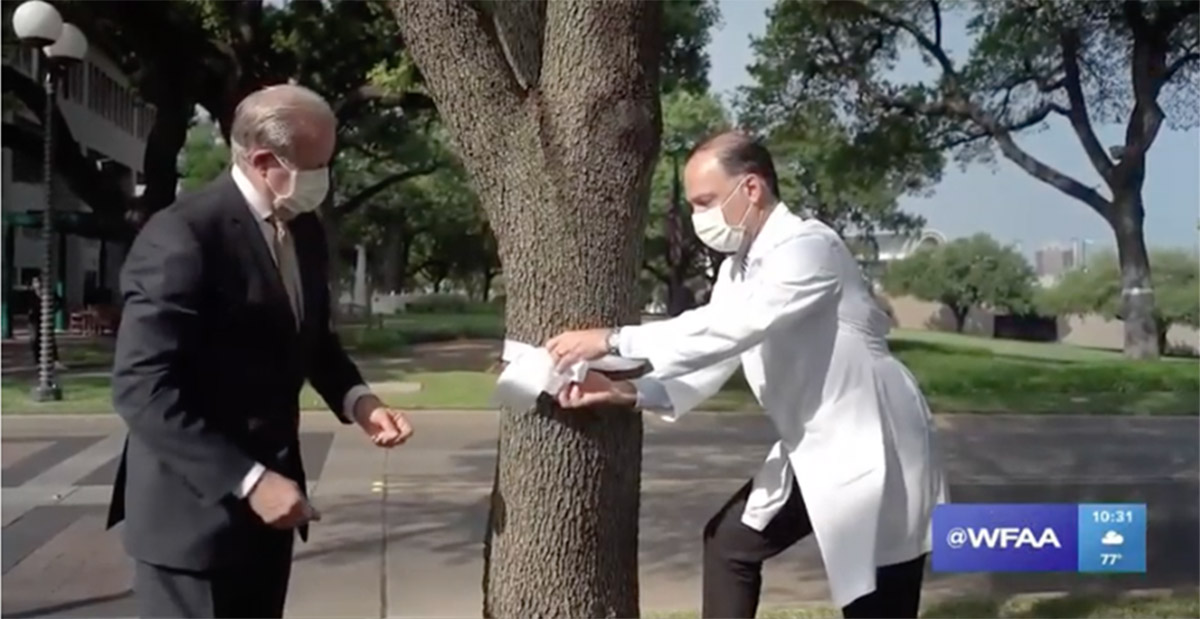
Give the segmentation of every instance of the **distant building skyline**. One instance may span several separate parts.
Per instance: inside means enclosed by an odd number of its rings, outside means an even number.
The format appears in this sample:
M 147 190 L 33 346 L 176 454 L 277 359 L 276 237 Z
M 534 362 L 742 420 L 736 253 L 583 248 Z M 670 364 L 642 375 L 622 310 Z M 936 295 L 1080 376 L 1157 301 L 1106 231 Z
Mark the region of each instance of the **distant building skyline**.
M 1038 248 L 1034 255 L 1034 272 L 1043 284 L 1052 284 L 1058 281 L 1062 276 L 1071 271 L 1086 267 L 1088 259 L 1088 247 L 1092 242 L 1087 239 L 1073 238 L 1069 243 L 1057 241 L 1044 244 Z

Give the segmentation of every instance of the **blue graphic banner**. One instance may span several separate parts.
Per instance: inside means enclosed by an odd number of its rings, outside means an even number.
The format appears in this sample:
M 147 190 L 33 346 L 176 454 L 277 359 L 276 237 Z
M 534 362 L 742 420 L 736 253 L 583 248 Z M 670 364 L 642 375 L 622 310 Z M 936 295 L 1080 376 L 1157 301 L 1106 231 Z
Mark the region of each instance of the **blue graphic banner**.
M 933 514 L 933 570 L 944 572 L 1034 572 L 1057 571 L 1099 572 L 1145 572 L 1146 506 L 1141 504 L 969 504 L 939 504 Z

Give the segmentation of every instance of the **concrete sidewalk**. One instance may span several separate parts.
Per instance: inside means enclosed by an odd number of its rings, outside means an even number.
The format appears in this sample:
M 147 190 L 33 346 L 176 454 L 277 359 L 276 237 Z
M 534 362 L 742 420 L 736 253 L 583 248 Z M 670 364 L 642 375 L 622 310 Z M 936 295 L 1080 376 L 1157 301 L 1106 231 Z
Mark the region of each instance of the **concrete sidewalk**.
M 288 616 L 479 617 L 483 535 L 495 455 L 497 415 L 484 412 L 419 412 L 411 416 L 418 433 L 412 444 L 387 453 L 370 447 L 356 429 L 336 425 L 329 415 L 304 415 L 302 440 L 314 498 L 324 515 L 307 544 L 297 545 Z M 1128 588 L 1194 586 L 1198 579 L 1197 420 L 1094 417 L 940 417 L 954 500 L 1001 502 L 1146 502 L 1150 517 L 1149 575 L 1133 577 L 1089 577 L 1071 574 L 996 575 L 931 575 L 924 590 L 927 601 L 953 596 L 1056 590 L 1116 592 Z M 8 617 L 61 616 L 131 616 L 130 571 L 115 532 L 102 532 L 114 458 L 124 434 L 113 416 L 63 417 L 3 417 L 3 616 Z M 757 467 L 773 439 L 764 417 L 743 415 L 694 415 L 672 426 L 647 419 L 641 518 L 640 564 L 642 611 L 696 609 L 699 589 L 699 535 L 704 522 Z M 810 538 L 767 565 L 764 588 L 764 606 L 824 603 L 829 599 L 815 543 Z

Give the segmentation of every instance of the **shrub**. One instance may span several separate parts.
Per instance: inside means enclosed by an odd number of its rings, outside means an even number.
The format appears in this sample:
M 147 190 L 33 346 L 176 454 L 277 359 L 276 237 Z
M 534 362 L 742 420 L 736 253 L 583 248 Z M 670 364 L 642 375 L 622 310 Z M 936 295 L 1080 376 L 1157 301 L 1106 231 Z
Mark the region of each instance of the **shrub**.
M 475 301 L 462 294 L 444 293 L 437 293 L 414 297 L 408 300 L 404 312 L 414 314 L 494 314 L 503 312 L 504 304 L 503 296 L 488 302 Z
M 1191 364 L 1170 362 L 1147 363 L 1121 360 L 1080 362 L 1026 359 L 996 355 L 984 350 L 947 347 L 915 346 L 911 342 L 904 346 L 896 346 L 893 342 L 897 354 L 919 379 L 922 388 L 927 395 L 958 396 L 968 397 L 988 393 L 1036 393 L 1087 396 L 1107 394 L 1136 394 L 1154 392 L 1179 392 L 1196 393 L 1200 388 L 1200 378 Z

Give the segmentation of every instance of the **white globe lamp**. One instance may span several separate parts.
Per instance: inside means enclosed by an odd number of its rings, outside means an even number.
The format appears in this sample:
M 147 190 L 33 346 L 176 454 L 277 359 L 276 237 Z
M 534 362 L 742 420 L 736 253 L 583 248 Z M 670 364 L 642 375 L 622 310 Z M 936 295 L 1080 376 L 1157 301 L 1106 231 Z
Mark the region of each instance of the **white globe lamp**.
M 88 49 L 88 43 L 86 37 L 79 28 L 68 22 L 61 25 L 61 32 L 58 38 L 51 44 L 43 47 L 43 51 L 49 59 L 64 61 L 80 61 L 86 56 Z
M 29 0 L 19 6 L 13 13 L 12 24 L 16 35 L 23 42 L 41 47 L 52 44 L 59 39 L 63 29 L 63 21 L 58 11 L 50 4 L 41 0 Z

